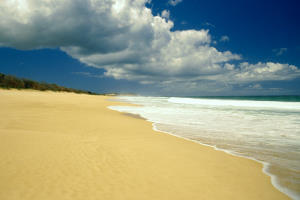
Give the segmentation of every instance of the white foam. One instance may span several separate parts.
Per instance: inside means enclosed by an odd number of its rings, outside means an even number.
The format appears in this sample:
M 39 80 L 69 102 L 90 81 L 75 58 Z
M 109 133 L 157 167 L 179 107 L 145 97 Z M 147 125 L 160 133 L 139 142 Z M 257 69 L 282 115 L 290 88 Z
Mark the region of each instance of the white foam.
M 175 103 L 186 104 L 190 104 L 208 106 L 232 106 L 236 107 L 255 108 L 260 108 L 285 109 L 300 110 L 300 103 L 298 102 L 289 102 L 269 101 L 259 101 L 239 100 L 231 100 L 211 99 L 191 98 L 182 98 L 172 97 L 167 100 L 170 102 Z
M 144 105 L 143 107 L 121 106 L 111 106 L 108 108 L 119 111 L 138 114 L 149 121 L 153 123 L 153 128 L 158 131 L 157 124 L 167 125 L 167 128 L 158 130 L 188 140 L 191 138 L 208 138 L 212 141 L 215 141 L 215 145 L 207 145 L 234 155 L 244 157 L 258 161 L 264 165 L 263 172 L 271 176 L 272 184 L 282 192 L 294 199 L 299 199 L 299 195 L 292 191 L 279 185 L 278 177 L 269 173 L 268 171 L 270 164 L 274 165 L 278 164 L 282 164 L 286 167 L 299 171 L 300 163 L 300 127 L 300 112 L 287 108 L 290 106 L 275 104 L 269 106 L 269 110 L 265 111 L 266 106 L 264 106 L 258 102 L 263 110 L 258 108 L 253 101 L 231 101 L 231 103 L 222 103 L 223 100 L 213 100 L 205 99 L 203 102 L 198 99 L 182 98 L 148 97 L 121 97 L 121 99 L 137 104 Z M 265 158 L 256 152 L 264 152 L 267 151 L 273 152 L 277 155 L 282 154 L 281 158 L 276 157 L 274 159 L 270 156 Z M 230 145 L 225 149 L 217 148 L 217 139 L 224 139 L 224 143 Z M 289 155 L 292 151 L 296 156 L 288 160 L 284 155 Z M 234 141 L 238 141 L 241 145 L 234 149 Z M 203 144 L 203 142 L 193 140 L 191 141 Z M 247 156 L 240 154 L 247 151 Z M 290 104 L 290 102 L 280 102 Z
M 252 157 L 245 156 L 237 153 L 233 151 L 228 150 L 219 148 L 218 147 L 214 145 L 210 145 L 203 143 L 202 142 L 190 139 L 174 134 L 170 132 L 160 130 L 157 128 L 156 127 L 156 123 L 151 122 L 152 121 L 146 120 L 148 121 L 152 123 L 152 127 L 154 131 L 161 132 L 167 134 L 186 140 L 200 144 L 206 146 L 214 148 L 214 150 L 221 151 L 231 155 L 248 159 L 253 160 L 263 165 L 262 172 L 271 177 L 271 182 L 273 186 L 281 192 L 285 194 L 291 198 L 297 200 L 299 200 L 300 198 L 296 193 L 291 190 L 287 188 L 283 187 L 279 184 L 278 177 L 270 173 L 269 172 L 270 164 L 267 162 L 261 161 L 256 159 Z

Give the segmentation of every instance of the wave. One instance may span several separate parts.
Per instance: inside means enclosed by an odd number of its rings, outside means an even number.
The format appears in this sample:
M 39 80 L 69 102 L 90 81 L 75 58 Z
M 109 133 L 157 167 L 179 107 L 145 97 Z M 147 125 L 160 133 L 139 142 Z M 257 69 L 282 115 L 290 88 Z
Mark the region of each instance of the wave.
M 300 168 L 300 102 L 258 101 L 252 100 L 214 99 L 167 97 L 124 97 L 118 97 L 124 101 L 131 103 L 138 104 L 144 106 L 112 106 L 111 109 L 129 113 L 138 114 L 147 120 L 152 122 L 155 129 L 190 140 L 213 147 L 226 152 L 240 156 L 254 159 L 264 164 L 264 172 L 271 176 L 273 185 L 294 199 L 300 199 L 300 190 L 296 188 L 300 185 L 300 176 L 299 172 Z M 280 168 L 280 172 L 272 171 L 275 167 Z
M 300 112 L 300 102 L 289 102 L 269 101 L 258 101 L 250 100 L 252 101 L 246 100 L 234 100 L 214 99 L 209 99 L 193 98 L 189 98 L 169 97 L 168 102 L 179 104 L 186 104 L 204 106 L 218 107 L 222 106 L 231 107 L 254 108 L 257 108 L 262 109 L 260 108 L 269 109 L 280 109 L 299 110 Z

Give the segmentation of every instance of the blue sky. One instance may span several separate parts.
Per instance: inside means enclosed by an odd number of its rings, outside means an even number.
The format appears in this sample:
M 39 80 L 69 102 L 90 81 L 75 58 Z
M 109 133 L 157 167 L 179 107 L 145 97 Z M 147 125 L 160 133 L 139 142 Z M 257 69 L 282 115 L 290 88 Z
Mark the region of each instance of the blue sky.
M 76 1 L 66 0 L 59 3 L 52 0 L 47 4 L 34 0 L 23 0 L 17 1 L 5 0 L 0 2 L 0 72 L 33 79 L 96 92 L 129 92 L 150 95 L 263 95 L 300 94 L 300 47 L 299 4 L 297 0 L 275 1 L 266 0 L 262 1 L 212 0 L 208 1 L 186 0 L 174 0 L 170 1 L 154 0 L 150 2 L 143 0 L 130 0 L 92 1 L 88 0 Z

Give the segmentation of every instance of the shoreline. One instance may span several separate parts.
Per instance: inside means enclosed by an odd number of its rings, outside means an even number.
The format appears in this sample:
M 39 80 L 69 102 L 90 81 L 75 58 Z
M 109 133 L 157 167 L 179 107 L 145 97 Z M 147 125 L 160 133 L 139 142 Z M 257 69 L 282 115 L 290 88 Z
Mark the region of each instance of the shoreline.
M 203 143 L 200 141 L 190 139 L 179 136 L 175 134 L 157 129 L 154 122 L 148 121 L 152 123 L 153 123 L 153 130 L 167 134 L 189 141 L 205 146 L 212 148 L 217 151 L 225 152 L 226 153 L 233 156 L 247 159 L 252 160 L 262 165 L 262 167 L 261 171 L 265 174 L 271 178 L 271 184 L 279 191 L 285 194 L 291 198 L 294 199 L 299 199 L 299 197 L 292 192 L 292 191 L 287 188 L 280 186 L 280 185 L 277 180 L 278 178 L 277 176 L 272 174 L 268 172 L 269 166 L 270 168 L 270 163 L 258 160 L 254 158 L 246 156 L 241 155 L 233 151 L 228 150 L 216 147 L 215 145 L 211 145 Z
M 279 191 L 286 195 L 292 199 L 300 199 L 300 196 L 299 196 L 291 190 L 290 189 L 280 185 L 278 179 L 276 175 L 269 172 L 269 169 L 271 165 L 270 163 L 263 161 L 261 161 L 253 157 L 242 155 L 232 150 L 230 150 L 219 148 L 215 145 L 213 145 L 207 144 L 198 140 L 189 139 L 179 135 L 167 131 L 161 130 L 157 128 L 157 124 L 159 124 L 159 123 L 152 121 L 138 114 L 131 114 L 127 112 L 124 112 L 116 110 L 112 108 L 110 108 L 110 109 L 124 114 L 131 117 L 138 116 L 137 118 L 142 119 L 152 124 L 152 129 L 157 132 L 159 132 L 173 136 L 179 138 L 195 143 L 212 148 L 217 151 L 220 151 L 236 157 L 252 160 L 262 165 L 261 171 L 266 175 L 270 177 L 271 181 L 271 184 Z M 129 102 L 123 102 L 120 98 L 118 102 L 125 103 L 129 104 L 127 103 Z M 134 106 L 142 106 L 140 105 L 136 105 L 132 103 L 129 103 L 133 105 Z M 117 98 L 119 97 L 114 97 Z
M 172 133 L 167 131 L 165 131 L 158 129 L 156 125 L 157 123 L 149 119 L 145 118 L 139 114 L 135 114 L 127 112 L 118 111 L 113 109 L 114 108 L 109 108 L 112 106 L 108 106 L 109 109 L 119 112 L 127 116 L 135 118 L 144 120 L 152 124 L 152 129 L 157 132 L 160 132 L 166 134 L 185 140 L 205 146 L 212 148 L 217 151 L 220 151 L 228 154 L 233 156 L 247 159 L 252 160 L 262 165 L 262 169 L 261 170 L 263 173 L 271 178 L 271 184 L 279 191 L 286 195 L 292 199 L 300 199 L 300 197 L 295 194 L 294 192 L 289 189 L 282 186 L 278 183 L 278 177 L 275 175 L 268 172 L 269 168 L 271 164 L 270 163 L 258 160 L 252 157 L 241 155 L 240 154 L 233 151 L 220 148 L 219 148 L 215 145 L 211 145 L 203 143 L 203 142 L 183 137 Z M 115 97 L 117 102 L 120 101 L 118 102 L 129 104 L 129 106 L 142 106 L 140 105 L 139 105 L 123 101 L 117 97 Z
M 159 130 L 156 126 L 157 123 L 143 117 L 138 114 L 133 114 L 126 112 L 117 111 L 127 116 L 135 118 L 144 120 L 151 123 L 154 131 L 159 132 L 173 136 L 182 139 L 199 144 L 205 146 L 212 148 L 217 151 L 225 152 L 226 153 L 233 156 L 247 159 L 252 160 L 262 165 L 262 167 L 261 171 L 265 174 L 271 178 L 271 184 L 279 191 L 290 197 L 292 199 L 299 199 L 300 197 L 299 197 L 290 190 L 289 189 L 282 186 L 278 183 L 278 177 L 275 175 L 268 172 L 270 165 L 270 163 L 258 160 L 252 157 L 241 155 L 233 151 L 220 148 L 219 149 L 216 145 L 212 145 L 206 144 L 200 141 L 194 140 L 177 135 L 167 131 Z M 114 109 L 109 108 L 110 106 L 107 107 L 112 110 Z
M 153 130 L 153 124 L 147 121 L 134 118 L 106 108 L 112 105 L 126 105 L 123 103 L 107 101 L 109 97 L 47 92 L 9 91 L 4 92 L 0 90 L 0 104 L 4 118 L 0 118 L 0 177 L 1 199 L 93 199 L 97 198 L 108 199 L 289 199 L 286 195 L 280 192 L 272 186 L 270 178 L 261 172 L 261 165 L 255 161 L 230 155 L 212 148 Z

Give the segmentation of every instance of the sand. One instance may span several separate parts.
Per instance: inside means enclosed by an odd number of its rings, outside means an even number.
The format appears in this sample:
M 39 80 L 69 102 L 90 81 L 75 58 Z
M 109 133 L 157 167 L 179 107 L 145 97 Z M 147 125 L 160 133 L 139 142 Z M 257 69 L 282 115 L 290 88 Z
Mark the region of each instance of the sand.
M 230 155 L 214 149 L 166 134 L 153 131 L 151 123 L 144 120 L 119 113 L 108 109 L 107 106 L 121 104 L 106 100 L 113 97 L 83 95 L 68 93 L 40 92 L 34 91 L 0 90 L 0 200 L 45 200 L 50 199 L 77 200 L 107 200 L 122 199 L 129 200 L 158 199 L 171 200 L 180 199 L 185 200 L 204 199 L 289 199 L 271 185 L 270 177 L 262 173 L 262 165 L 254 161 Z

